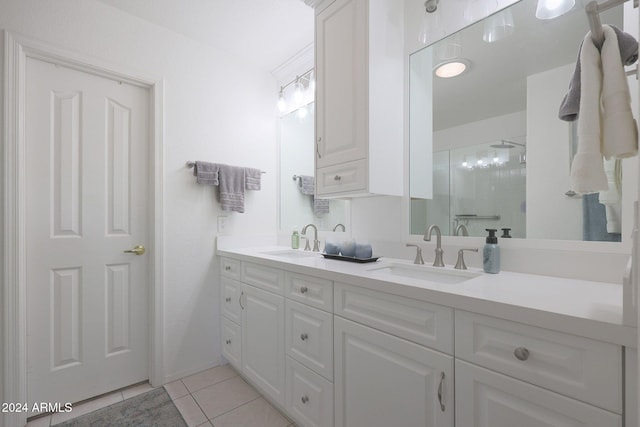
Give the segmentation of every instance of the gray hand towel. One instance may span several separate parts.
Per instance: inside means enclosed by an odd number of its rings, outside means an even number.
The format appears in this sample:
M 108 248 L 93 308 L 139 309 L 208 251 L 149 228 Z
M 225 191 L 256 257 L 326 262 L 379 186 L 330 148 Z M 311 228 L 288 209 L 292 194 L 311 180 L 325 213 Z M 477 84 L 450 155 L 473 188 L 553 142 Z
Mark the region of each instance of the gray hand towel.
M 194 170 L 193 174 L 196 178 L 198 184 L 208 185 L 212 185 L 216 186 L 219 185 L 219 179 L 218 174 L 219 168 L 217 164 L 199 161 L 195 161 Z
M 568 93 L 565 96 L 561 103 L 558 115 L 561 120 L 566 121 L 574 121 L 578 119 L 581 89 L 580 82 L 581 78 L 580 55 L 582 43 L 578 53 L 578 58 L 574 72 L 570 81 Z M 622 61 L 624 65 L 630 65 L 636 62 L 638 58 L 638 41 L 631 35 L 622 31 L 614 26 L 610 26 L 615 32 L 617 37 Z
M 299 187 L 302 194 L 307 195 L 314 195 L 315 187 L 315 178 L 312 176 L 307 176 L 301 175 L 299 181 Z
M 245 168 L 245 190 L 252 190 L 259 191 L 261 188 L 261 174 L 262 176 L 261 170 L 252 168 Z
M 244 209 L 245 172 L 245 168 L 226 165 L 224 164 L 219 164 L 219 182 L 220 200 L 223 210 L 233 211 L 243 213 Z
M 313 202 L 312 201 L 313 206 L 313 210 L 314 214 L 318 215 L 319 214 L 328 214 L 330 211 L 330 201 L 327 199 L 318 199 L 312 196 Z

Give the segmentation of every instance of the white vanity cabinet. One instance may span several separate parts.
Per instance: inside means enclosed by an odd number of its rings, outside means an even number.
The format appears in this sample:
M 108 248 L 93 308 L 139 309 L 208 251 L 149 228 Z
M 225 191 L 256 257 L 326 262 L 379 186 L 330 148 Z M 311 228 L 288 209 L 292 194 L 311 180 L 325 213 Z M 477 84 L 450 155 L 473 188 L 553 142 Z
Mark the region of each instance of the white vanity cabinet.
M 348 197 L 371 194 L 402 195 L 403 141 L 403 13 L 404 3 L 396 0 L 335 0 L 323 8 L 316 9 L 316 34 L 315 38 L 316 58 L 316 191 L 319 197 Z
M 223 354 L 235 368 L 275 402 L 284 405 L 285 387 L 284 324 L 285 317 L 284 288 L 284 273 L 280 270 L 251 263 L 246 263 L 224 258 L 221 261 L 222 270 L 221 285 L 222 311 L 223 317 L 221 334 Z
M 456 426 L 461 427 L 486 427 L 502 425 L 565 427 L 572 426 L 594 427 L 599 426 L 622 426 L 622 348 L 616 345 L 463 311 L 456 311 L 455 318 L 456 366 Z
M 454 393 L 453 356 L 409 341 L 424 341 L 426 336 L 431 338 L 430 342 L 435 347 L 452 350 L 452 309 L 343 284 L 335 283 L 334 347 L 335 381 L 335 427 L 386 427 L 390 426 L 423 427 L 452 427 L 454 423 Z
M 334 423 L 334 390 L 333 377 L 334 373 L 333 334 L 333 281 L 290 272 L 285 272 L 286 315 L 285 320 L 286 383 L 286 409 L 300 427 L 332 427 Z

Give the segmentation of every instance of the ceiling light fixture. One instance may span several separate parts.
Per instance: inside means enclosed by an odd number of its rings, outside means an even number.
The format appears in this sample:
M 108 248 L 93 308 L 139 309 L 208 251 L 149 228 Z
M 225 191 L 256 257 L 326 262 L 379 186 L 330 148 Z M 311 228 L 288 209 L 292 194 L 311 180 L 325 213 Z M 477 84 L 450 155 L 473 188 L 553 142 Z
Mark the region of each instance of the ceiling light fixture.
M 296 78 L 288 83 L 280 87 L 278 94 L 278 98 L 277 105 L 279 112 L 285 114 L 287 110 L 291 111 L 302 105 L 313 102 L 315 95 L 315 81 L 314 70 L 313 68 L 300 75 L 296 76 Z M 292 95 L 287 89 L 291 86 L 293 86 L 294 90 Z
M 470 65 L 470 61 L 463 58 L 456 58 L 452 59 L 438 63 L 434 68 L 434 72 L 437 77 L 444 78 L 450 78 L 458 76 L 468 71 Z
M 443 12 L 435 13 L 438 8 L 439 0 L 427 0 L 424 5 L 426 12 L 422 17 L 422 21 L 419 33 L 418 34 L 418 42 L 425 44 L 430 44 L 431 41 L 439 35 L 443 36 L 445 35 L 440 21 L 440 14 Z
M 536 11 L 536 18 L 544 20 L 553 19 L 562 15 L 566 13 L 572 9 L 575 5 L 575 0 L 538 0 Z
M 514 33 L 515 27 L 512 12 L 508 9 L 504 10 L 491 16 L 485 21 L 483 33 L 483 40 L 488 43 L 496 42 L 509 36 Z

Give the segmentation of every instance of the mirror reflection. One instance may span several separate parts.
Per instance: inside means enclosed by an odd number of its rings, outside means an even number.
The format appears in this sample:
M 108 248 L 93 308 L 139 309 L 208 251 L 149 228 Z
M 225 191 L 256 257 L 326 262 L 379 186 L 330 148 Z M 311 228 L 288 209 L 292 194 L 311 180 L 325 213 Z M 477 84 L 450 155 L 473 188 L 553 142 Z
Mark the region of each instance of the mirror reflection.
M 577 240 L 620 241 L 622 235 L 629 235 L 632 204 L 637 187 L 637 158 L 625 159 L 617 170 L 619 195 L 615 212 L 598 202 L 598 194 L 582 196 L 570 192 L 570 167 L 576 144 L 575 123 L 559 120 L 558 110 L 573 74 L 580 45 L 589 28 L 584 8 L 578 4 L 571 12 L 552 20 L 536 20 L 536 0 L 523 0 L 410 56 L 410 234 L 422 234 L 430 224 L 437 224 L 447 236 L 465 232 L 472 236 L 485 236 L 485 228 L 511 228 L 510 235 L 517 238 Z M 622 5 L 600 14 L 603 23 L 617 26 L 637 38 L 637 12 L 631 5 Z M 637 102 L 637 84 L 635 75 L 628 78 L 634 109 Z M 451 75 L 454 61 L 463 72 L 453 77 L 438 77 Z M 625 20 L 624 9 L 628 6 L 627 15 L 632 14 L 633 29 Z
M 310 223 L 316 224 L 318 230 L 331 231 L 339 224 L 347 225 L 346 220 L 347 200 L 314 200 L 313 191 L 314 163 L 314 102 L 279 118 L 280 134 L 280 229 L 284 232 L 292 232 L 295 228 L 299 233 L 302 227 Z M 344 231 L 342 226 L 336 231 Z

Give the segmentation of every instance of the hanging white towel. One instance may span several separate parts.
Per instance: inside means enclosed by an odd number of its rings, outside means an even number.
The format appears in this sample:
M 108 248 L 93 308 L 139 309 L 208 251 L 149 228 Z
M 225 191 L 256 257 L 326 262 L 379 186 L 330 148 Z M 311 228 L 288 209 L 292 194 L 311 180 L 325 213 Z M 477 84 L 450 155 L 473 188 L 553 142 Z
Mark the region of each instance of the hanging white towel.
M 629 90 L 621 60 L 616 33 L 611 27 L 604 25 L 603 30 L 605 37 L 601 53 L 594 44 L 590 32 L 585 36 L 580 55 L 581 81 L 580 115 L 578 121 L 578 149 L 572 165 L 571 176 L 571 186 L 574 191 L 585 194 L 608 190 L 609 187 L 603 164 L 603 156 L 619 158 L 628 157 L 637 154 L 637 128 L 631 112 Z
M 609 25 L 603 25 L 605 40 L 601 50 L 603 82 L 602 89 L 602 153 L 606 158 L 625 158 L 637 154 L 638 147 L 637 140 L 637 129 L 631 108 L 631 99 L 627 79 L 620 54 L 616 32 Z

